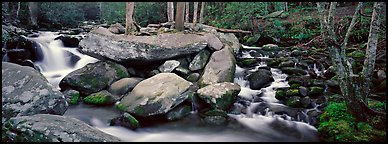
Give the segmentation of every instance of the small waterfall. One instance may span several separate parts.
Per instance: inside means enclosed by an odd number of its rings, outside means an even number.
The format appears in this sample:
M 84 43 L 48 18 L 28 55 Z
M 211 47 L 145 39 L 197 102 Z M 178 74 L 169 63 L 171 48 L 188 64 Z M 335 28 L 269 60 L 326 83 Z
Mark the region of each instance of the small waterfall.
M 87 64 L 97 62 L 98 60 L 89 56 L 81 54 L 76 48 L 69 48 L 64 46 L 61 40 L 55 40 L 55 38 L 59 36 L 57 32 L 41 32 L 39 36 L 32 38 L 27 38 L 34 41 L 39 45 L 41 50 L 43 54 L 43 58 L 39 61 L 36 61 L 34 64 L 38 67 L 41 72 L 53 86 L 59 89 L 59 83 L 66 75 L 75 70 L 81 68 Z M 71 61 L 71 57 L 79 57 L 79 60 L 75 61 Z

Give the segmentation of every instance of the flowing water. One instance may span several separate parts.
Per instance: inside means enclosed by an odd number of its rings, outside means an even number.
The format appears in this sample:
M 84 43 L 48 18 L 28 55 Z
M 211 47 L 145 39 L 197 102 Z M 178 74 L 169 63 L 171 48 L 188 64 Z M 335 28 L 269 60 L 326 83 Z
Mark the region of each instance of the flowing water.
M 79 119 L 91 125 L 104 132 L 115 136 L 125 141 L 208 141 L 243 142 L 284 141 L 318 141 L 315 128 L 299 118 L 292 117 L 287 114 L 276 114 L 277 109 L 289 108 L 280 103 L 275 97 L 275 90 L 278 88 L 289 87 L 286 81 L 287 75 L 281 73 L 279 69 L 270 68 L 275 81 L 269 86 L 258 90 L 253 90 L 249 88 L 249 81 L 246 80 L 246 76 L 255 71 L 261 67 L 266 66 L 265 60 L 268 56 L 258 57 L 263 60 L 256 67 L 249 69 L 243 68 L 236 66 L 234 82 L 241 86 L 241 91 L 238 95 L 241 99 L 246 101 L 245 106 L 238 102 L 233 105 L 246 110 L 246 113 L 234 114 L 228 114 L 231 120 L 226 126 L 209 126 L 202 121 L 194 108 L 190 115 L 181 120 L 140 128 L 133 130 L 118 126 L 109 126 L 109 120 L 116 117 L 121 114 L 113 106 L 103 107 L 99 107 L 81 104 L 74 106 L 70 106 L 64 115 Z M 35 63 L 42 73 L 49 81 L 53 85 L 57 87 L 60 80 L 69 73 L 84 66 L 88 63 L 96 62 L 98 60 L 80 53 L 74 48 L 65 48 L 60 40 L 54 40 L 58 35 L 53 32 L 43 32 L 38 38 L 29 38 L 39 43 L 44 54 L 43 60 Z M 81 58 L 79 61 L 73 62 L 67 57 L 67 51 Z M 267 107 L 264 111 L 259 112 L 255 110 L 263 104 Z M 242 57 L 253 57 L 245 52 Z
M 98 59 L 82 54 L 75 48 L 65 47 L 60 39 L 55 40 L 55 38 L 59 36 L 57 32 L 41 32 L 39 36 L 40 37 L 28 38 L 37 42 L 42 50 L 43 56 L 42 60 L 34 63 L 40 71 L 47 79 L 53 86 L 59 89 L 59 82 L 68 74 L 73 71 L 83 67 L 84 66 L 89 63 L 93 63 L 98 61 Z M 79 60 L 71 60 L 72 57 L 79 57 Z

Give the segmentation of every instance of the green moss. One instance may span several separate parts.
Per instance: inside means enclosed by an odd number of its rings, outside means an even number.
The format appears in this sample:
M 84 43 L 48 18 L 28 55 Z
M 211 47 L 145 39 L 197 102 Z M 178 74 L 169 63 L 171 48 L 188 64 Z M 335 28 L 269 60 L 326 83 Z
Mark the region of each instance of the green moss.
M 359 142 L 382 141 L 386 141 L 386 132 L 381 130 L 376 129 L 367 123 L 361 122 L 357 122 L 354 117 L 347 113 L 346 106 L 345 102 L 330 102 L 326 108 L 324 108 L 324 113 L 319 116 L 320 122 L 318 129 L 319 135 L 324 138 L 325 141 L 332 141 Z
M 220 116 L 227 117 L 227 113 L 223 110 L 217 109 L 212 109 L 214 110 L 210 110 L 204 113 L 204 115 L 209 116 Z
M 132 126 L 138 128 L 136 127 L 140 127 L 140 125 L 137 119 L 128 113 L 124 113 L 124 117 L 125 121 L 129 121 Z
M 78 100 L 80 96 L 80 94 L 78 93 L 74 93 L 76 94 L 72 94 L 72 96 L 69 102 L 70 105 L 77 105 L 78 104 Z
M 279 100 L 281 100 L 285 99 L 286 94 L 284 90 L 277 90 L 275 94 L 275 98 Z
M 125 109 L 122 103 L 118 103 L 116 106 L 117 109 L 123 111 L 125 111 Z
M 324 91 L 325 90 L 321 87 L 310 87 L 310 89 L 309 93 L 311 96 L 315 96 L 322 95 Z
M 286 96 L 295 96 L 299 95 L 299 90 L 297 89 L 290 89 L 286 91 Z
M 249 59 L 244 59 L 242 62 L 243 64 L 247 66 L 250 65 L 254 64 L 258 61 L 254 58 L 247 58 Z
M 84 101 L 84 103 L 98 105 L 106 105 L 113 104 L 115 101 L 113 97 L 106 92 L 97 92 L 99 93 L 95 93 L 88 96 L 83 99 Z
M 360 51 L 354 51 L 352 52 L 347 54 L 348 57 L 351 57 L 357 59 L 362 58 L 366 55 L 362 52 Z
M 119 78 L 125 78 L 129 76 L 127 72 L 121 69 L 117 64 L 113 63 L 111 64 L 115 70 L 116 74 Z
M 300 84 L 295 83 L 290 86 L 291 89 L 295 89 L 299 88 Z
M 288 99 L 287 100 L 285 104 L 290 107 L 297 108 L 295 107 L 300 107 L 301 105 L 299 97 L 295 96 L 293 97 L 292 97 Z
M 267 61 L 267 65 L 271 67 L 278 67 L 278 65 L 279 65 L 281 61 L 277 59 L 271 59 Z
M 144 108 L 140 107 L 142 106 L 137 106 L 135 109 L 135 113 L 139 115 L 145 114 L 143 113 L 145 112 Z

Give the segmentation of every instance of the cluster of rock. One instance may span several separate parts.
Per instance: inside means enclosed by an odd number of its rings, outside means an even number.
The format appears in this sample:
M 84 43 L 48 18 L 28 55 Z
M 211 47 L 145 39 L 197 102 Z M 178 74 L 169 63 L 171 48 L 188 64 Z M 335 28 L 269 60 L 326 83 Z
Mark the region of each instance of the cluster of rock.
M 69 105 L 75 105 L 81 102 L 92 105 L 103 106 L 116 104 L 117 108 L 123 111 L 123 115 L 111 120 L 111 125 L 121 125 L 133 129 L 141 126 L 142 122 L 138 120 L 159 116 L 169 120 L 178 120 L 188 115 L 192 110 L 191 103 L 196 103 L 196 109 L 201 113 L 204 121 L 210 124 L 224 124 L 229 120 L 225 112 L 233 103 L 240 90 L 240 86 L 233 83 L 236 61 L 234 57 L 239 50 L 240 46 L 236 37 L 232 34 L 227 34 L 214 32 L 205 32 L 198 34 L 182 34 L 176 33 L 151 36 L 128 36 L 112 34 L 108 29 L 100 27 L 87 34 L 79 43 L 79 51 L 102 60 L 95 63 L 91 63 L 70 73 L 61 80 L 60 84 L 61 92 L 52 87 L 44 77 L 37 71 L 31 68 L 10 63 L 4 62 L 2 66 L 3 106 L 3 129 L 7 129 L 7 137 L 12 141 L 120 141 L 119 139 L 101 132 L 81 121 L 68 117 L 62 116 Z

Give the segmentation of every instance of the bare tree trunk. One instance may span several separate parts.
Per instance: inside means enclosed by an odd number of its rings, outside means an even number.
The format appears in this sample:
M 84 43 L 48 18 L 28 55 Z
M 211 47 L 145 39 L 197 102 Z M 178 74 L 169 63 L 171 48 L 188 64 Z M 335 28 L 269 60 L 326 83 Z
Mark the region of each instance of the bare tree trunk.
M 167 2 L 167 12 L 168 22 L 173 22 L 174 20 L 174 6 L 173 2 Z
M 137 31 L 134 20 L 133 19 L 133 14 L 135 6 L 135 2 L 126 2 L 126 24 L 125 35 L 127 35 L 133 32 Z
M 206 2 L 202 2 L 201 4 L 200 17 L 199 23 L 202 24 L 204 23 L 204 18 L 205 6 Z
M 285 2 L 285 6 L 284 10 L 287 11 L 288 11 L 288 2 Z
M 175 28 L 179 31 L 183 31 L 184 29 L 184 16 L 185 8 L 184 8 L 185 6 L 185 2 L 177 2 L 176 18 L 175 21 Z
M 29 11 L 30 15 L 30 24 L 33 26 L 38 26 L 37 19 L 39 10 L 38 12 L 38 3 L 36 2 L 28 2 Z
M 198 2 L 194 2 L 194 6 L 193 19 L 193 25 L 195 26 L 197 22 L 197 18 L 198 6 Z
M 383 8 L 382 10 L 384 3 L 382 2 L 375 2 L 374 4 L 370 28 L 369 33 L 367 48 L 366 53 L 366 57 L 364 61 L 364 65 L 362 71 L 362 77 L 364 81 L 363 86 L 364 91 L 362 91 L 365 96 L 368 96 L 370 91 L 370 84 L 372 76 L 372 74 L 375 64 L 376 56 L 376 52 L 378 40 L 378 36 L 380 28 L 381 19 L 383 12 Z
M 186 2 L 185 4 L 186 14 L 185 19 L 185 23 L 189 23 L 189 12 L 190 14 L 189 6 L 189 2 Z
M 16 13 L 16 17 L 19 18 L 20 5 L 21 3 L 22 2 L 18 2 L 18 5 Z
M 99 16 L 101 23 L 103 21 L 102 14 L 102 2 L 98 2 L 99 6 Z
M 332 60 L 333 65 L 336 69 L 336 72 L 339 78 L 339 83 L 341 90 L 342 94 L 345 99 L 347 107 L 347 111 L 351 114 L 357 119 L 361 121 L 369 121 L 375 116 L 379 116 L 379 119 L 384 119 L 385 123 L 385 113 L 378 112 L 371 109 L 367 106 L 366 99 L 369 94 L 369 86 L 371 74 L 374 66 L 374 60 L 376 56 L 376 47 L 377 39 L 373 40 L 376 36 L 378 32 L 379 26 L 379 22 L 378 15 L 381 14 L 382 4 L 375 4 L 374 9 L 375 18 L 371 20 L 371 25 L 369 38 L 368 43 L 368 47 L 370 43 L 370 48 L 367 48 L 367 56 L 364 62 L 364 66 L 363 71 L 361 75 L 357 75 L 353 73 L 352 67 L 348 59 L 345 54 L 346 45 L 352 28 L 354 27 L 358 12 L 362 5 L 361 1 L 358 5 L 355 12 L 351 23 L 346 34 L 344 41 L 340 46 L 336 40 L 334 35 L 333 18 L 335 11 L 335 3 L 331 3 L 328 16 L 326 18 L 324 10 L 325 5 L 320 2 L 317 4 L 320 15 L 321 31 L 324 42 L 326 46 L 329 50 L 330 56 Z

